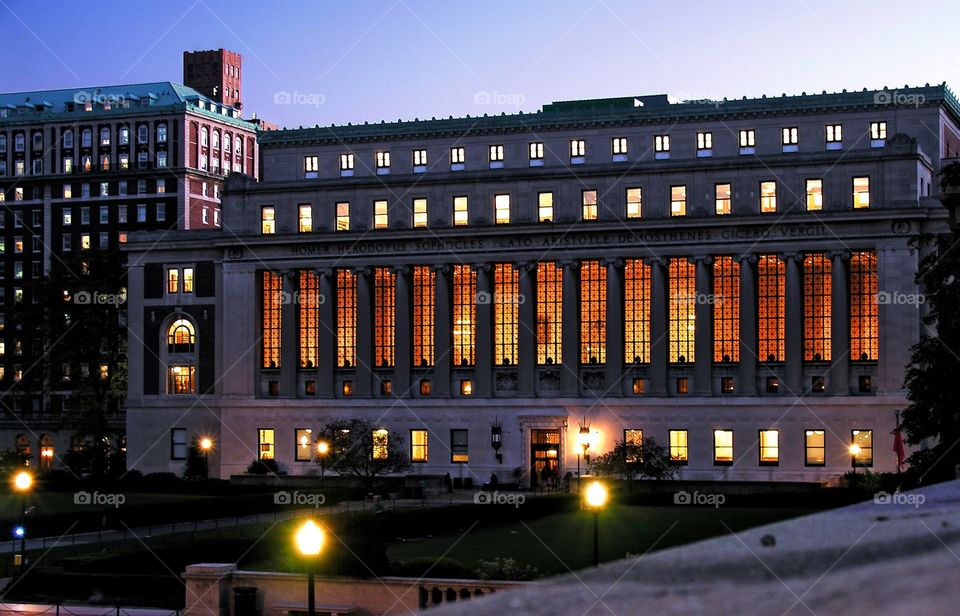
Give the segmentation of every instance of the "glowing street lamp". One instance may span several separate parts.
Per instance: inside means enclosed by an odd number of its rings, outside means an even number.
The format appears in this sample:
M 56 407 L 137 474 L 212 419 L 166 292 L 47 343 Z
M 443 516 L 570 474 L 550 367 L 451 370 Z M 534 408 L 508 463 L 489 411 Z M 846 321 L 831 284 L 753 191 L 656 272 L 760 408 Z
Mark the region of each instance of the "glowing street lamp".
M 21 514 L 20 523 L 15 530 L 15 537 L 20 539 L 20 553 L 15 556 L 15 565 L 18 565 L 22 571 L 25 559 L 25 545 L 26 533 L 25 529 L 26 507 L 26 502 L 27 494 L 33 486 L 33 475 L 27 471 L 21 471 L 14 476 L 13 483 L 13 488 L 21 494 Z
M 577 478 L 578 492 L 580 491 L 581 485 L 581 478 L 580 461 L 581 455 L 583 456 L 585 463 L 589 464 L 589 460 L 587 452 L 590 446 L 590 425 L 585 423 L 585 419 L 580 424 L 579 431 L 577 438 L 577 445 L 578 449 L 577 454 Z
M 854 474 L 856 474 L 857 464 L 857 459 L 860 455 L 862 450 L 860 446 L 855 443 L 849 446 L 849 451 L 851 455 L 851 462 Z
M 588 509 L 592 511 L 594 518 L 593 559 L 593 566 L 599 566 L 599 515 L 601 511 L 605 506 L 608 500 L 608 490 L 601 482 L 593 481 L 587 489 L 585 494 L 584 503 Z
M 208 437 L 203 437 L 199 443 L 200 449 L 204 452 L 205 470 L 205 479 L 209 479 L 209 453 L 213 446 L 212 440 Z
M 316 616 L 315 603 L 315 579 L 314 566 L 316 557 L 321 553 L 324 542 L 324 531 L 312 519 L 308 519 L 300 528 L 295 537 L 297 549 L 308 562 L 308 616 Z
M 323 481 L 325 470 L 325 460 L 329 452 L 329 444 L 324 441 L 319 441 L 317 444 L 317 454 L 320 460 L 321 468 L 321 476 L 320 481 L 322 487 Z

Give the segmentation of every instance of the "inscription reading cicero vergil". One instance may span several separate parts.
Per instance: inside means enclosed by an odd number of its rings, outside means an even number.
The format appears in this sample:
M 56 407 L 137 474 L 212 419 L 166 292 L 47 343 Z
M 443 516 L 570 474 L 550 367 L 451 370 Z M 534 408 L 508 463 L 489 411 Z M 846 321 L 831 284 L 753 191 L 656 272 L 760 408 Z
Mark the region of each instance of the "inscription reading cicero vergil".
M 353 243 L 315 244 L 299 244 L 291 247 L 292 256 L 301 257 L 382 254 L 414 254 L 441 251 L 469 252 L 557 248 L 580 248 L 626 246 L 641 246 L 649 244 L 678 243 L 700 243 L 714 241 L 741 241 L 813 238 L 828 235 L 825 225 L 813 224 L 809 225 L 781 225 L 764 228 L 735 228 L 692 230 L 662 230 L 583 233 L 543 236 L 437 238 L 433 237 L 403 241 L 360 241 Z

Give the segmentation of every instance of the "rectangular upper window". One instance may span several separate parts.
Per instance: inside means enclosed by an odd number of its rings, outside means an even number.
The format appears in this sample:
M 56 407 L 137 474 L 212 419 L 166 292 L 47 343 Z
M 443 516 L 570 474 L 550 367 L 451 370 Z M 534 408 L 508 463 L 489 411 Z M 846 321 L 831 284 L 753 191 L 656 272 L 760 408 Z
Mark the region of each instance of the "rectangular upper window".
M 731 213 L 731 195 L 732 193 L 731 184 L 727 183 L 715 185 L 715 214 L 720 215 L 726 215 Z
M 697 132 L 697 150 L 711 150 L 713 146 L 712 139 L 712 132 Z
M 312 232 L 312 206 L 308 204 L 300 204 L 298 207 L 298 231 L 301 233 L 308 233 Z
M 552 222 L 554 210 L 553 201 L 553 192 L 542 192 L 538 194 L 538 218 L 539 222 Z
M 489 145 L 489 162 L 503 162 L 504 158 L 504 145 Z
M 827 149 L 838 149 L 842 141 L 842 125 L 838 124 L 828 124 L 825 128 L 825 138 L 827 145 Z
M 766 181 L 760 183 L 760 211 L 763 213 L 773 213 L 777 211 L 776 181 Z
M 388 202 L 385 200 L 376 200 L 374 203 L 374 229 L 388 229 Z
M 464 196 L 457 196 L 453 198 L 453 222 L 454 226 L 463 226 L 467 225 L 469 221 L 468 202 L 468 197 Z
M 613 137 L 612 140 L 612 153 L 614 157 L 621 156 L 626 156 L 628 152 L 628 143 L 626 137 Z
M 454 170 L 462 169 L 465 162 L 465 148 L 462 146 L 458 146 L 450 148 L 450 159 L 451 165 Z
M 796 127 L 788 127 L 782 129 L 782 133 L 781 137 L 782 145 L 786 146 L 793 145 L 798 145 L 798 133 L 799 129 Z
M 350 206 L 349 202 L 337 202 L 335 206 L 336 210 L 335 215 L 335 225 L 336 231 L 346 231 L 350 229 Z
M 275 217 L 275 208 L 272 206 L 265 206 L 261 208 L 261 235 L 276 234 Z
M 355 155 L 352 153 L 343 153 L 339 156 L 341 175 L 351 175 L 354 169 L 355 159 Z
M 870 207 L 870 182 L 869 177 L 853 177 L 853 209 L 864 209 Z
M 685 216 L 686 212 L 686 187 L 683 185 L 677 185 L 675 186 L 671 186 L 671 208 L 670 210 L 671 216 Z
M 755 148 L 755 129 L 741 129 L 738 133 L 738 143 L 741 150 Z
M 510 195 L 504 194 L 500 194 L 494 196 L 495 214 L 495 224 L 507 224 L 511 222 L 510 199 Z
M 887 123 L 884 121 L 877 121 L 875 122 L 871 122 L 869 131 L 870 133 L 871 147 L 883 147 L 887 138 Z
M 413 201 L 413 228 L 426 228 L 428 225 L 427 198 L 415 198 Z
M 642 190 L 638 187 L 626 189 L 626 218 L 641 218 L 642 210 Z
M 822 210 L 823 204 L 823 184 L 822 179 L 806 179 L 806 207 L 807 211 L 818 211 Z
M 427 162 L 427 149 L 419 148 L 421 149 L 414 149 L 412 153 L 412 157 L 414 169 L 415 172 L 422 172 L 426 170 Z
M 391 157 L 389 151 L 380 151 L 376 153 L 376 165 L 378 169 L 389 168 L 391 164 Z
M 656 135 L 654 142 L 655 148 L 655 152 L 659 153 L 668 152 L 670 151 L 670 135 Z
M 582 220 L 589 221 L 598 219 L 598 199 L 596 190 L 582 190 L 582 202 L 581 206 L 582 210 Z
M 531 161 L 536 160 L 542 161 L 544 157 L 544 144 L 541 142 L 531 142 L 529 145 L 529 158 Z
M 585 140 L 581 139 L 571 139 L 570 142 L 570 154 L 571 158 L 581 158 L 585 156 Z

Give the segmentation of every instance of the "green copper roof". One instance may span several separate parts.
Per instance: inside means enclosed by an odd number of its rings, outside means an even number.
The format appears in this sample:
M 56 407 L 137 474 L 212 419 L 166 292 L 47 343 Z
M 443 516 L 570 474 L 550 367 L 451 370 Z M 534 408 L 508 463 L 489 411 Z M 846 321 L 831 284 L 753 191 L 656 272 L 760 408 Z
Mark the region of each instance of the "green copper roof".
M 891 89 L 797 95 L 789 96 L 714 100 L 676 101 L 665 95 L 642 96 L 555 102 L 546 105 L 538 112 L 437 119 L 323 126 L 294 129 L 283 129 L 260 134 L 259 141 L 263 147 L 297 144 L 384 140 L 421 137 L 461 136 L 499 132 L 542 130 L 570 127 L 592 127 L 671 122 L 716 120 L 772 114 L 776 115 L 826 111 L 848 111 L 889 108 L 893 105 L 906 107 L 943 105 L 960 123 L 960 104 L 945 83 L 940 85 Z
M 147 83 L 4 93 L 0 93 L 0 111 L 6 110 L 7 117 L 0 117 L 0 124 L 33 123 L 41 121 L 72 120 L 81 117 L 117 117 L 125 115 L 139 115 L 148 109 L 153 112 L 168 111 L 191 111 L 252 130 L 256 129 L 255 125 L 242 119 L 230 116 L 232 109 L 214 101 L 189 87 L 171 82 Z M 85 101 L 94 101 L 92 111 L 85 111 Z M 104 109 L 104 103 L 109 103 L 110 109 Z M 148 106 L 143 101 L 150 101 Z

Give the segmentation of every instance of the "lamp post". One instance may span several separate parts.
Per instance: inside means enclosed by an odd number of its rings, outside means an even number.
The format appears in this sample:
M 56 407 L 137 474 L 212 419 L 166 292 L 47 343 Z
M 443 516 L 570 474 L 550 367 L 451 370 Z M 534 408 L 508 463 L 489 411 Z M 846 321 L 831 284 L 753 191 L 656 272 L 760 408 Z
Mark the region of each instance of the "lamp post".
M 599 514 L 607 502 L 608 498 L 607 488 L 600 482 L 595 481 L 591 483 L 586 492 L 584 501 L 587 508 L 593 513 L 594 519 L 593 552 L 593 564 L 595 567 L 599 565 Z
M 205 479 L 209 479 L 209 452 L 213 445 L 212 441 L 209 437 L 205 437 L 200 440 L 200 448 L 204 455 L 204 465 L 205 471 L 204 475 Z
M 320 460 L 321 470 L 320 485 L 323 486 L 323 482 L 325 470 L 325 459 L 329 451 L 329 446 L 327 442 L 323 441 L 319 441 L 317 444 L 317 454 Z
M 857 473 L 857 458 L 861 453 L 861 448 L 858 444 L 853 444 L 849 447 L 849 451 L 851 455 L 851 462 L 854 475 Z
M 25 529 L 26 503 L 27 494 L 33 485 L 33 477 L 28 471 L 21 471 L 15 475 L 13 485 L 16 491 L 20 492 L 21 496 L 21 510 L 20 525 L 15 529 L 15 534 L 20 540 L 20 553 L 15 558 L 15 562 L 19 558 L 17 563 L 22 573 L 25 562 L 25 547 L 26 533 Z
M 577 442 L 578 447 L 577 460 L 577 474 L 578 494 L 581 490 L 581 480 L 580 459 L 582 454 L 585 464 L 589 464 L 589 460 L 587 452 L 590 446 L 590 427 L 584 420 L 580 424 Z
M 304 557 L 308 564 L 307 589 L 308 611 L 307 616 L 316 616 L 315 599 L 315 575 L 314 571 L 316 558 L 321 552 L 324 541 L 324 531 L 312 519 L 308 519 L 300 528 L 296 535 L 296 545 L 299 552 Z

